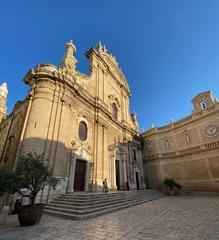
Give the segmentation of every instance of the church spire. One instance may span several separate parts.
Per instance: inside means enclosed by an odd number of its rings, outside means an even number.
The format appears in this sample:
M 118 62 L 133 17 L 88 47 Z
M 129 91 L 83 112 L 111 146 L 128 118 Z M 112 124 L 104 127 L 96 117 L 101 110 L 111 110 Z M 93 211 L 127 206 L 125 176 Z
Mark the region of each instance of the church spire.
M 8 91 L 6 82 L 5 82 L 1 85 L 0 86 L 0 123 L 1 121 L 5 116 L 6 118 L 7 112 L 7 104 L 6 106 L 7 101 L 7 97 Z
M 75 71 L 77 61 L 75 57 L 74 56 L 75 51 L 76 53 L 76 48 L 73 43 L 72 40 L 68 42 L 67 42 L 65 46 L 66 52 L 61 63 L 61 67 L 66 69 L 74 73 Z

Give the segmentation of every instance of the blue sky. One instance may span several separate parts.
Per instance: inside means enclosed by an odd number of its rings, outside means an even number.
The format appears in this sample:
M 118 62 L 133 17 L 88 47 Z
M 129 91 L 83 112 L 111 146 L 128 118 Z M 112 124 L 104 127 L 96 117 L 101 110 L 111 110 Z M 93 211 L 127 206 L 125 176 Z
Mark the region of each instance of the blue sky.
M 151 123 L 158 126 L 167 124 L 172 117 L 175 121 L 191 113 L 192 107 L 190 101 L 198 92 L 212 90 L 217 98 L 219 94 L 219 1 L 215 0 L 152 0 L 112 0 L 108 1 L 98 0 L 43 0 L 34 1 L 26 0 L 15 1 L 7 0 L 0 0 L 0 82 L 7 81 L 9 90 L 8 103 L 10 112 L 15 102 L 26 95 L 28 87 L 21 81 L 30 68 L 40 63 L 51 63 L 59 65 L 64 52 L 64 45 L 68 40 L 72 39 L 77 48 L 78 70 L 84 73 L 88 73 L 88 61 L 84 55 L 89 48 L 97 45 L 100 39 L 116 57 L 126 77 L 132 92 L 131 103 L 131 110 L 137 111 L 140 128 L 148 129 Z

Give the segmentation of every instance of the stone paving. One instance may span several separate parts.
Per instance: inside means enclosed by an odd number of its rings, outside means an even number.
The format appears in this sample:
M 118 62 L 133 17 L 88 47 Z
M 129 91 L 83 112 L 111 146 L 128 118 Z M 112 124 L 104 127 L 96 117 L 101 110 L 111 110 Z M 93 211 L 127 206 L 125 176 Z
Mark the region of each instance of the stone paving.
M 39 225 L 27 227 L 10 226 L 0 229 L 0 240 L 80 240 L 84 239 L 89 240 L 101 240 L 105 239 L 110 240 L 128 240 L 132 239 L 137 240 L 209 240 L 219 240 L 219 196 L 176 196 L 172 197 L 167 197 L 157 200 L 149 202 L 122 210 L 106 215 L 83 221 L 75 221 L 44 215 Z

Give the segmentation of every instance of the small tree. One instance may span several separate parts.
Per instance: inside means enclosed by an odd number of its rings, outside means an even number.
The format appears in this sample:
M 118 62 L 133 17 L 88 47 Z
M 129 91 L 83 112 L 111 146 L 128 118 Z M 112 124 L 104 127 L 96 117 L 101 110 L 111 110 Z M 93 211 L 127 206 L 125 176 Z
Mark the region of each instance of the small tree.
M 39 191 L 44 189 L 45 186 L 48 186 L 50 188 L 55 189 L 59 181 L 57 178 L 53 177 L 52 171 L 46 166 L 43 163 L 42 155 L 37 155 L 35 152 L 34 154 L 30 152 L 31 153 L 29 153 L 25 155 L 21 155 L 19 160 L 18 165 L 15 171 L 15 175 L 17 180 L 17 190 L 21 195 L 29 197 L 31 201 L 32 206 L 33 205 L 35 201 L 35 199 Z M 25 188 L 30 189 L 31 193 L 27 195 L 25 195 L 21 192 L 21 188 Z
M 0 193 L 2 196 L 6 194 L 11 194 L 17 192 L 24 196 L 29 197 L 32 205 L 35 203 L 35 199 L 39 191 L 44 189 L 45 186 L 48 186 L 50 188 L 55 189 L 55 188 L 59 182 L 58 178 L 53 177 L 52 171 L 48 167 L 43 164 L 42 155 L 38 155 L 35 153 L 30 153 L 20 156 L 17 167 L 14 172 L 6 168 L 0 168 Z M 26 188 L 30 190 L 30 194 L 26 195 L 22 192 L 22 188 Z
M 0 170 L 0 195 L 1 197 L 7 194 L 11 194 L 15 192 L 16 190 L 16 180 L 15 175 L 9 168 L 5 167 L 1 167 Z
M 16 179 L 15 175 L 10 169 L 5 167 L 1 167 L 0 170 L 0 197 L 2 200 L 1 199 L 0 209 L 0 211 L 3 205 L 9 200 L 9 195 L 14 193 L 17 190 L 16 185 Z

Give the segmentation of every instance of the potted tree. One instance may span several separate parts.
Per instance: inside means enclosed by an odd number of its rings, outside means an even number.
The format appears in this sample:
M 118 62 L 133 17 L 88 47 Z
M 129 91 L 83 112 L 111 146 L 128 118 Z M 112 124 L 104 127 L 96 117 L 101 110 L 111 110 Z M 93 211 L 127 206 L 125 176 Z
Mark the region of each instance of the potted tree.
M 35 224 L 39 223 L 41 217 L 44 209 L 45 204 L 35 204 L 35 201 L 37 194 L 47 186 L 50 188 L 55 189 L 59 181 L 57 178 L 53 177 L 52 171 L 47 167 L 43 164 L 42 155 L 38 155 L 35 153 L 29 153 L 25 155 L 21 155 L 18 162 L 17 167 L 14 172 L 11 172 L 12 179 L 11 180 L 8 187 L 13 191 L 19 193 L 22 197 L 26 197 L 30 200 L 28 205 L 21 205 L 18 210 L 18 218 L 21 226 L 26 226 Z
M 177 192 L 180 188 L 181 190 L 181 185 L 175 181 L 176 180 L 166 178 L 163 182 L 164 185 L 167 189 L 169 195 L 176 195 Z

